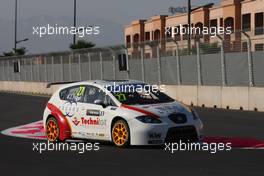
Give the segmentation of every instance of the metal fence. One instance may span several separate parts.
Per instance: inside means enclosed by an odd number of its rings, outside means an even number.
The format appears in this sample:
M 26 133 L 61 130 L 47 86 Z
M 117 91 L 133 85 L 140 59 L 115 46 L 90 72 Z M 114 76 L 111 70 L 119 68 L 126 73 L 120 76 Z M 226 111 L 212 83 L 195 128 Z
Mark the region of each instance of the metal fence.
M 232 48 L 236 48 L 232 51 L 224 41 L 220 41 L 209 43 L 199 40 L 193 41 L 189 51 L 186 44 L 181 44 L 172 40 L 165 41 L 137 43 L 126 47 L 120 46 L 91 49 L 80 50 L 72 52 L 54 53 L 25 56 L 18 57 L 0 58 L 0 81 L 21 81 L 44 82 L 55 82 L 74 81 L 102 79 L 133 79 L 140 80 L 151 83 L 156 83 L 174 85 L 206 85 L 229 86 L 264 86 L 264 51 L 255 51 L 252 46 L 252 40 L 242 40 L 238 43 L 232 44 Z M 120 71 L 120 55 L 128 55 L 128 71 Z

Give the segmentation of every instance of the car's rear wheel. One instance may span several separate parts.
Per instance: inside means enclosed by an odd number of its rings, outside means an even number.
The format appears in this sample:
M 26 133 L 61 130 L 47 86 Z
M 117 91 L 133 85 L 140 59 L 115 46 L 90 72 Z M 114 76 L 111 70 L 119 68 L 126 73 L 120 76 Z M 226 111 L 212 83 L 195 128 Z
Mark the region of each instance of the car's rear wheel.
M 56 119 L 53 117 L 52 117 L 48 119 L 46 123 L 46 134 L 48 141 L 53 142 L 57 141 L 59 140 L 59 136 L 60 132 L 59 126 Z
M 112 139 L 115 145 L 119 147 L 125 147 L 129 145 L 130 135 L 129 128 L 127 124 L 124 120 L 118 120 L 118 121 L 114 123 L 112 130 Z

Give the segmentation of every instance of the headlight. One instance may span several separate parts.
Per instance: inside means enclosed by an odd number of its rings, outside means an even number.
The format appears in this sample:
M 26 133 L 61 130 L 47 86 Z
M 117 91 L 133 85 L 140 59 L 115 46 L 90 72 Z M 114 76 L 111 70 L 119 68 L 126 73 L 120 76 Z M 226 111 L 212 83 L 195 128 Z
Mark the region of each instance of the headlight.
M 193 117 L 194 120 L 197 120 L 199 117 L 197 113 L 194 109 L 191 109 L 191 110 Z
M 160 123 L 162 122 L 158 119 L 150 116 L 138 116 L 140 117 L 136 117 L 136 119 L 144 123 L 153 123 L 158 124 L 156 123 Z

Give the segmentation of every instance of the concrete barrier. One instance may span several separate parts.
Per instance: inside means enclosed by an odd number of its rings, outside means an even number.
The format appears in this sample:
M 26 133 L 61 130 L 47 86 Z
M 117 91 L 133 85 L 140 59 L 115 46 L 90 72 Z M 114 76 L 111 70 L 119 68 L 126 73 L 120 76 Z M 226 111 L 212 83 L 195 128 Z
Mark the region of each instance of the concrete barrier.
M 247 87 L 222 87 L 222 108 L 239 109 L 249 110 L 249 88 Z
M 232 87 L 210 86 L 184 86 L 170 85 L 166 85 L 166 93 L 172 97 L 189 105 L 193 104 L 199 106 L 212 107 L 234 109 L 240 109 L 254 111 L 260 111 L 264 112 L 264 88 L 258 88 L 254 87 L 250 88 L 246 87 Z
M 216 107 L 221 108 L 222 106 L 222 96 L 221 94 L 222 88 L 218 86 L 198 86 L 198 106 L 212 107 Z
M 252 110 L 264 111 L 264 88 L 259 88 L 251 87 L 253 88 L 249 88 L 249 109 Z
M 253 88 L 245 87 L 232 87 L 210 86 L 189 86 L 165 85 L 165 89 L 167 94 L 171 96 L 171 97 L 189 105 L 211 107 L 223 108 L 236 109 L 250 110 L 252 111 L 256 110 L 264 112 L 264 88 L 260 88 L 252 87 Z M 30 93 L 51 95 L 53 93 L 59 88 L 59 85 L 46 88 L 47 83 L 43 82 L 24 82 L 4 81 L 0 81 L 0 91 L 8 91 L 26 93 Z
M 178 100 L 179 101 L 184 102 L 184 103 L 189 105 L 193 104 L 195 107 L 197 104 L 197 86 L 183 86 L 169 85 L 165 85 L 165 89 L 167 94 L 171 97 Z
M 5 81 L 1 81 L 0 84 L 0 91 L 4 91 L 17 92 L 26 93 L 43 94 L 50 95 L 54 93 L 59 87 L 60 86 L 53 86 L 50 88 L 46 88 L 47 84 L 48 83 L 42 82 L 19 82 Z

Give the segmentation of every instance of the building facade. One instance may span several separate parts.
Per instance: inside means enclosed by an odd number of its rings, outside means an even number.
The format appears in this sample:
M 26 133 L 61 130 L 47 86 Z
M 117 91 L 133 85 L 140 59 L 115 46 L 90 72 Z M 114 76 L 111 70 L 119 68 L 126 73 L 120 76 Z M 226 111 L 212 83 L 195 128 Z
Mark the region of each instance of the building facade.
M 191 26 L 202 28 L 218 27 L 231 28 L 232 33 L 228 35 L 222 35 L 218 37 L 210 35 L 192 35 L 191 47 L 195 47 L 196 40 L 206 43 L 215 43 L 222 39 L 224 42 L 225 51 L 245 51 L 247 48 L 247 42 L 250 38 L 251 48 L 252 51 L 257 51 L 264 50 L 264 0 L 222 0 L 219 6 L 210 5 L 199 8 L 193 11 L 191 15 Z M 140 54 L 140 47 L 144 42 L 144 49 L 145 57 L 154 57 L 155 55 L 152 50 L 154 48 L 146 44 L 147 43 L 153 41 L 159 41 L 159 47 L 168 53 L 175 44 L 167 39 L 172 37 L 177 42 L 179 47 L 186 47 L 189 35 L 177 34 L 175 36 L 167 35 L 166 29 L 173 26 L 172 30 L 179 27 L 180 25 L 188 27 L 187 23 L 188 19 L 188 14 L 180 14 L 178 15 L 170 16 L 164 15 L 154 16 L 147 20 L 143 19 L 132 21 L 130 25 L 125 26 L 124 32 L 125 34 L 125 41 L 127 45 L 129 54 L 131 56 L 136 56 Z

